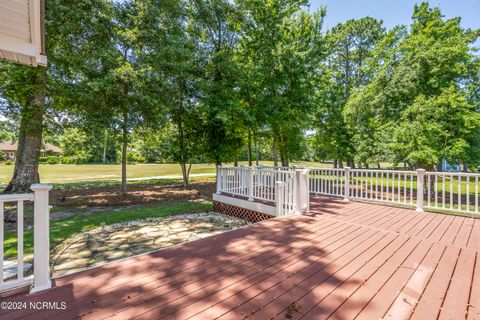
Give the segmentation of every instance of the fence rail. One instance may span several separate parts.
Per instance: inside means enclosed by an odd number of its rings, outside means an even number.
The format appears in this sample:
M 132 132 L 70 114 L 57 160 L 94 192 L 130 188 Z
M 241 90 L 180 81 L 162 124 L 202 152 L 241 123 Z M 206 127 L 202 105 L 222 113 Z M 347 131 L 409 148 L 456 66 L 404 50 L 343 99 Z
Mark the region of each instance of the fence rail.
M 479 214 L 479 174 L 459 173 L 438 173 L 426 172 L 425 177 L 425 185 L 426 199 L 424 199 L 424 206 L 425 208 L 450 211 Z
M 380 170 L 352 169 L 348 168 L 340 169 L 323 169 L 313 168 L 309 170 L 310 180 L 310 193 L 342 197 L 346 200 L 354 199 L 387 203 L 415 207 L 419 210 L 428 209 L 472 214 L 479 215 L 479 180 L 480 174 L 466 173 L 436 172 L 427 172 L 421 168 L 415 171 Z
M 269 167 L 260 166 L 256 167 L 217 167 L 217 193 L 224 193 L 245 198 L 250 201 L 259 200 L 275 206 L 277 216 L 291 214 L 295 212 L 304 212 L 309 209 L 308 175 L 306 170 L 302 169 L 283 167 Z
M 51 185 L 36 184 L 31 186 L 33 193 L 0 195 L 0 292 L 20 287 L 31 284 L 31 293 L 50 288 L 49 251 L 49 192 Z M 34 248 L 33 263 L 33 274 L 26 275 L 24 269 L 25 264 L 24 247 L 24 232 L 25 228 L 24 224 L 25 202 L 33 202 L 33 216 L 34 214 L 33 229 L 34 236 L 33 243 Z M 4 219 L 6 210 L 15 210 L 17 223 L 16 222 L 17 250 L 15 260 L 6 260 L 5 253 L 5 230 Z M 12 266 L 16 267 L 13 271 Z
M 295 213 L 297 206 L 297 200 L 295 194 L 297 190 L 297 180 L 295 175 L 291 175 L 287 180 L 283 182 L 279 181 L 276 182 L 276 216 L 283 216 Z
M 217 192 L 223 192 L 238 196 L 245 197 L 252 201 L 253 199 L 262 200 L 268 202 L 275 202 L 275 189 L 277 181 L 285 182 L 290 178 L 295 175 L 295 171 L 281 170 L 274 170 L 269 168 L 259 167 L 218 167 Z
M 420 169 L 413 171 L 356 169 L 347 168 L 340 169 L 332 168 L 317 168 L 269 167 L 259 166 L 257 167 L 241 167 L 219 168 L 217 184 L 217 191 L 247 197 L 251 200 L 260 200 L 275 203 L 277 198 L 276 193 L 276 182 L 287 183 L 293 183 L 292 177 L 299 172 L 307 170 L 308 175 L 302 184 L 297 181 L 293 189 L 299 189 L 306 184 L 308 191 L 299 191 L 299 197 L 303 197 L 301 210 L 305 212 L 305 205 L 308 201 L 308 194 L 315 194 L 342 197 L 346 200 L 357 200 L 378 202 L 413 207 L 420 211 L 425 209 L 465 213 L 479 216 L 479 186 L 480 174 L 466 173 L 430 172 Z M 280 189 L 287 193 L 291 191 L 290 186 Z M 292 198 L 289 193 L 286 197 Z

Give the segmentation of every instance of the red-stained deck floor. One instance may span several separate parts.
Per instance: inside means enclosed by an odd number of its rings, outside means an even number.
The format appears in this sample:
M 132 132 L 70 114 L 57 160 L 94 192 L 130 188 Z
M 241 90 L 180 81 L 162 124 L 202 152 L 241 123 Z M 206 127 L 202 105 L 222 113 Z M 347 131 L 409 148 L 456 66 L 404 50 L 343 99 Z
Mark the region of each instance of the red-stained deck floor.
M 0 319 L 109 319 L 241 319 L 247 317 L 251 319 L 389 319 L 480 319 L 480 220 L 449 215 L 417 212 L 413 210 L 356 202 L 349 203 L 329 198 L 313 198 L 310 215 L 277 218 L 222 234 L 109 264 L 55 279 L 54 289 L 44 292 L 7 298 L 8 301 L 65 302 L 66 310 L 41 310 L 0 311 Z

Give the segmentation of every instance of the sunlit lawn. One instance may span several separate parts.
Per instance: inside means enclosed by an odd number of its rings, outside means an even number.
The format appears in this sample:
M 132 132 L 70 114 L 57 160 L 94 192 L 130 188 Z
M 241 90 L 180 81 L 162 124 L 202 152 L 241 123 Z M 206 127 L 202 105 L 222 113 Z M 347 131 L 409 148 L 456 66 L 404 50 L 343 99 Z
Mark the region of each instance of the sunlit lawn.
M 57 164 L 55 165 L 41 164 L 39 170 L 41 182 L 46 183 L 54 183 L 105 180 L 121 180 L 121 165 L 75 165 Z M 181 170 L 179 165 L 175 164 L 137 164 L 137 165 L 127 165 L 127 178 L 145 178 L 159 176 L 181 175 Z M 215 166 L 208 164 L 201 164 L 197 165 L 192 165 L 191 174 L 211 173 L 215 173 Z M 0 184 L 7 184 L 12 175 L 13 166 L 0 165 Z
M 95 181 L 119 181 L 121 178 L 121 165 L 73 165 L 59 164 L 53 165 L 43 164 L 39 167 L 41 183 L 59 183 L 72 182 Z M 127 179 L 173 176 L 181 176 L 181 167 L 177 164 L 137 164 L 127 166 Z M 215 174 L 215 164 L 193 164 L 190 174 Z M 0 184 L 7 184 L 12 175 L 13 171 L 13 166 L 7 166 L 0 163 Z M 291 163 L 298 166 L 332 167 L 330 164 L 307 162 Z M 273 165 L 272 161 L 263 161 L 259 164 L 266 165 Z M 248 162 L 240 162 L 239 165 L 248 165 Z M 224 164 L 228 166 L 234 164 Z

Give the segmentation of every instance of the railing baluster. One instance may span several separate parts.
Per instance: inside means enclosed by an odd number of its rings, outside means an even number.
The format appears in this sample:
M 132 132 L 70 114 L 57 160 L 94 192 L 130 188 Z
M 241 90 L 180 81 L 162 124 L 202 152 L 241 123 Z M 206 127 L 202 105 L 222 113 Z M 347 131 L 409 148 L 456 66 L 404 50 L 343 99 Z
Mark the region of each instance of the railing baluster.
M 428 204 L 426 205 L 430 206 L 431 204 L 431 194 L 430 190 L 431 182 L 430 184 L 431 180 L 431 175 L 429 174 L 427 174 L 427 202 Z
M 395 177 L 395 173 L 393 173 L 392 188 L 393 186 L 392 190 L 394 194 L 394 198 L 396 195 L 397 199 L 393 201 L 400 202 L 398 191 L 396 193 L 395 190 L 395 185 L 397 185 L 397 189 L 400 189 L 399 188 L 398 180 L 399 182 L 400 178 L 399 180 L 399 175 L 397 172 L 397 177 Z M 397 184 L 394 183 L 397 182 Z
M 0 288 L 3 284 L 4 274 L 3 268 L 4 270 L 4 203 L 2 200 L 0 203 Z
M 446 176 L 444 173 L 442 176 L 442 208 L 445 208 L 446 204 L 446 196 L 445 192 L 446 188 Z
M 370 172 L 370 199 L 373 199 L 373 172 Z
M 17 279 L 21 281 L 24 277 L 24 272 L 23 268 L 24 262 L 24 204 L 23 200 L 17 201 Z
M 410 174 L 410 204 L 413 204 L 413 197 L 414 199 L 413 190 L 413 174 Z
M 466 211 L 470 211 L 470 187 L 469 189 L 470 181 L 470 176 L 466 176 L 466 207 Z
M 457 186 L 458 192 L 458 201 L 457 199 L 458 205 L 458 209 L 461 210 L 462 210 L 462 203 L 461 194 L 462 184 L 462 180 L 463 180 L 461 175 L 459 175 L 457 181 L 458 179 L 458 188 Z
M 398 181 L 397 182 L 398 193 L 397 202 L 401 203 L 401 174 L 399 173 L 398 172 L 397 177 Z
M 325 171 L 326 172 L 327 186 L 327 193 L 330 194 L 331 194 L 331 186 L 332 188 L 331 184 L 332 180 L 331 182 L 330 172 L 327 168 Z
M 475 182 L 474 180 L 475 188 L 475 213 L 478 213 L 478 176 L 475 176 Z
M 453 207 L 453 175 L 450 175 L 450 208 L 452 211 Z
M 360 198 L 363 198 L 363 192 L 364 172 L 360 172 Z
M 384 196 L 384 173 L 382 170 L 381 175 L 381 189 L 380 198 L 383 202 Z
M 389 172 L 386 172 L 386 181 L 385 179 L 386 185 L 386 201 L 390 200 L 389 199 Z
M 326 194 L 327 192 L 327 183 L 326 174 L 325 170 L 322 170 L 322 182 L 323 180 L 322 189 L 322 193 Z

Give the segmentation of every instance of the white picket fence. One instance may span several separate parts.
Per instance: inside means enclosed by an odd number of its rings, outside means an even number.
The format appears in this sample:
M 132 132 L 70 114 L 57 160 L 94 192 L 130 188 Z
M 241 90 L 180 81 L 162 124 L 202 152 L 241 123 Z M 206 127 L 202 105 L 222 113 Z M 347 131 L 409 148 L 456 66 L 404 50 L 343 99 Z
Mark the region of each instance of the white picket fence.
M 465 213 L 479 216 L 479 180 L 480 174 L 440 172 L 427 172 L 421 168 L 415 171 L 386 170 L 322 168 L 269 167 L 231 167 L 227 168 L 219 167 L 217 183 L 218 191 L 246 197 L 250 200 L 261 200 L 275 203 L 279 211 L 277 215 L 291 214 L 294 206 L 297 212 L 305 212 L 305 204 L 309 194 L 314 194 L 341 197 L 347 200 L 359 200 L 413 207 L 420 211 L 425 209 Z M 308 175 L 301 183 L 291 177 L 306 170 Z M 308 184 L 308 191 L 298 191 L 299 195 L 294 199 L 298 186 Z M 298 210 L 298 205 L 295 200 L 302 198 L 302 210 Z M 275 201 L 281 197 L 280 202 Z
M 51 185 L 41 184 L 35 184 L 30 187 L 33 193 L 21 194 L 10 194 L 0 195 L 0 292 L 1 292 L 28 285 L 32 285 L 30 292 L 35 292 L 51 288 L 49 262 L 49 191 L 52 187 Z M 15 261 L 16 267 L 16 275 L 8 277 L 5 273 L 6 268 L 5 249 L 5 233 L 4 216 L 6 207 L 10 210 L 16 209 L 17 221 L 17 227 L 16 231 L 17 239 L 17 253 Z M 33 275 L 25 275 L 24 268 L 25 259 L 24 252 L 24 246 L 25 242 L 24 233 L 25 229 L 24 222 L 24 209 L 26 201 L 33 202 L 33 245 L 34 249 L 33 260 Z M 12 257 L 8 257 L 9 261 L 11 261 Z

